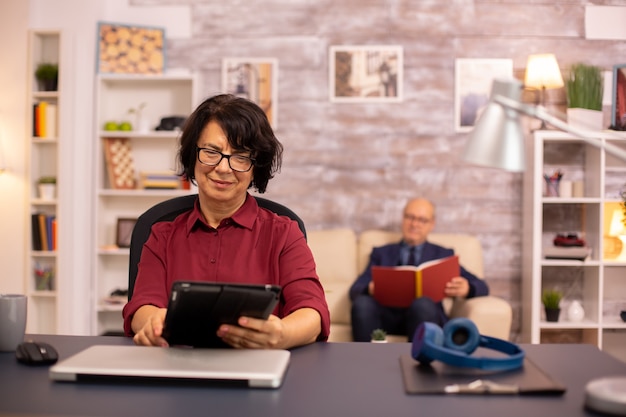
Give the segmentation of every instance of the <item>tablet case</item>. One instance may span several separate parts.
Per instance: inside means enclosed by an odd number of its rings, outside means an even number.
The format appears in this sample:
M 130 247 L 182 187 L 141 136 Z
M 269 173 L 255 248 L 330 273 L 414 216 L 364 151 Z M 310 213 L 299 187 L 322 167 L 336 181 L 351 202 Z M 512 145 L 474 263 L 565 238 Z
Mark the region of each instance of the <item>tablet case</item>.
M 520 369 L 502 372 L 485 371 L 474 368 L 463 368 L 453 367 L 440 362 L 435 362 L 425 366 L 414 360 L 410 354 L 400 356 L 400 364 L 406 393 L 426 395 L 439 394 L 494 394 L 517 395 L 561 395 L 566 391 L 566 387 L 553 379 L 532 362 L 528 357 L 524 358 L 524 366 Z
M 281 289 L 278 285 L 216 283 L 187 281 L 178 281 L 173 284 L 163 331 L 163 336 L 171 346 L 182 345 L 196 347 L 216 347 L 223 348 L 228 346 L 216 335 L 218 327 L 222 324 L 237 324 L 238 317 L 245 316 L 256 318 L 267 319 L 278 302 Z

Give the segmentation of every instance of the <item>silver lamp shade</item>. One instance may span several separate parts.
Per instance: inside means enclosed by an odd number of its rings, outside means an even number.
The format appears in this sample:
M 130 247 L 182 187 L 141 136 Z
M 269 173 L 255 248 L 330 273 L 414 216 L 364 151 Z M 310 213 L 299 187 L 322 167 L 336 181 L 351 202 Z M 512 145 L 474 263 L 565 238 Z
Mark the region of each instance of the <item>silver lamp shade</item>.
M 519 172 L 524 170 L 525 161 L 524 150 L 524 135 L 519 118 L 518 111 L 501 105 L 494 100 L 497 96 L 507 97 L 519 103 L 523 86 L 520 81 L 513 79 L 495 79 L 493 83 L 489 102 L 483 111 L 470 135 L 462 158 L 469 163 L 512 171 Z

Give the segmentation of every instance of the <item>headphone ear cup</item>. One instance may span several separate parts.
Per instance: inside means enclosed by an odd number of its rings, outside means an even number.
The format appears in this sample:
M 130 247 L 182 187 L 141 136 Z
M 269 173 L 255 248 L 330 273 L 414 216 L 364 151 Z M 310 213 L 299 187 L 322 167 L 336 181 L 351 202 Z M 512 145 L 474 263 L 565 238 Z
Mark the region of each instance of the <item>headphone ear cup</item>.
M 435 360 L 428 353 L 429 350 L 436 349 L 444 345 L 444 333 L 441 327 L 433 323 L 425 322 L 418 326 L 415 332 L 412 343 L 412 357 L 420 362 L 420 363 L 427 364 Z
M 475 324 L 470 320 L 466 318 L 455 318 L 446 323 L 443 328 L 443 346 L 458 351 L 470 354 L 476 350 L 480 343 L 480 334 Z

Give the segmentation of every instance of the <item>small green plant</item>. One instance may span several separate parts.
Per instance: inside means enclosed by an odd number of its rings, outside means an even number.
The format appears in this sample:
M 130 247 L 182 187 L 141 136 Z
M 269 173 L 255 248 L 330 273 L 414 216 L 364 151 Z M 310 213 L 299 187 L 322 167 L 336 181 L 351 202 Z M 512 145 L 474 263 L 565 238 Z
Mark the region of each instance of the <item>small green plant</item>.
M 56 177 L 52 176 L 43 176 L 39 178 L 38 183 L 41 184 L 56 184 Z
M 579 108 L 593 110 L 602 110 L 603 82 L 603 76 L 600 68 L 596 66 L 580 63 L 572 65 L 569 76 L 569 78 L 566 83 L 567 95 L 567 108 Z
M 58 76 L 58 65 L 53 63 L 42 63 L 37 66 L 35 73 L 35 77 L 39 80 L 56 80 Z
M 386 340 L 386 334 L 385 330 L 379 328 L 374 330 L 373 330 L 371 334 L 371 340 L 381 341 Z
M 562 292 L 555 290 L 544 290 L 542 294 L 542 302 L 545 308 L 552 309 L 560 309 L 560 302 L 563 296 Z

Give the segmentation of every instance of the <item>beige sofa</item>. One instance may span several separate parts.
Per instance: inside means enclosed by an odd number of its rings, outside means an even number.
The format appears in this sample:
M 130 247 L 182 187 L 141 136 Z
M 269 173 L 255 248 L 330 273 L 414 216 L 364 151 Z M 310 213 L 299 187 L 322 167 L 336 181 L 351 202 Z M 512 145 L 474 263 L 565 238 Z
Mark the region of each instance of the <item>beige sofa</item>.
M 351 341 L 350 309 L 351 305 L 348 294 L 350 286 L 367 265 L 372 248 L 399 241 L 401 237 L 400 233 L 377 230 L 367 230 L 357 236 L 352 229 L 307 230 L 308 242 L 315 258 L 318 274 L 325 289 L 331 317 L 331 330 L 329 342 L 346 342 Z M 450 317 L 467 317 L 475 322 L 481 334 L 506 339 L 510 336 L 512 313 L 510 305 L 502 299 L 492 296 L 487 296 L 464 300 L 444 299 L 444 306 Z M 432 233 L 428 236 L 430 242 L 454 249 L 459 256 L 461 264 L 469 271 L 478 276 L 483 277 L 483 258 L 481 245 L 477 238 L 464 234 L 446 234 Z M 406 337 L 398 336 L 390 336 L 391 341 L 407 341 Z

